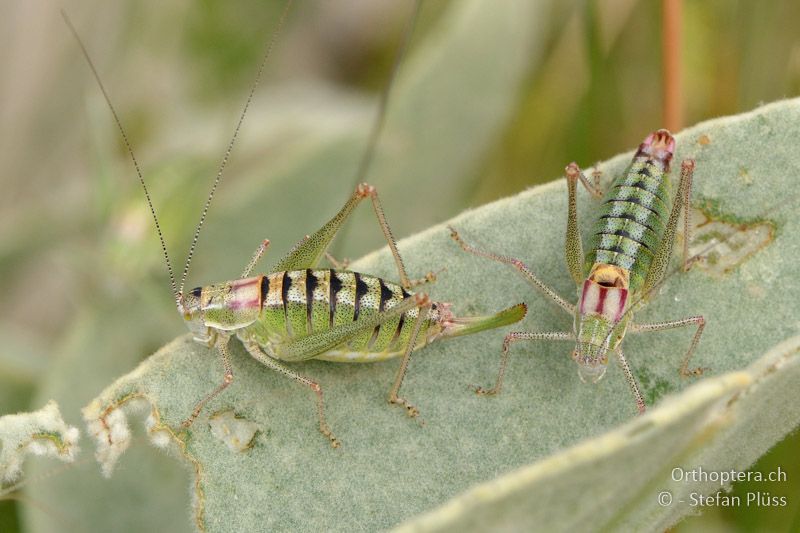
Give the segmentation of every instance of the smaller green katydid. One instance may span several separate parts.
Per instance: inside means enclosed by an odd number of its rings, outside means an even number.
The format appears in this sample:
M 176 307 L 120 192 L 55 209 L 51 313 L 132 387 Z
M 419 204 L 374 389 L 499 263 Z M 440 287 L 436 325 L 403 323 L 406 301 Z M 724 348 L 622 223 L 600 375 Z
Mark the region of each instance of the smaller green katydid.
M 574 318 L 573 332 L 512 332 L 504 337 L 500 369 L 494 386 L 487 389 L 477 386 L 476 393 L 493 396 L 501 391 L 512 343 L 521 340 L 569 340 L 577 342 L 572 357 L 578 365 L 578 373 L 583 382 L 597 383 L 605 374 L 609 352 L 615 353 L 635 399 L 639 414 L 645 412 L 645 401 L 621 348 L 626 331 L 638 333 L 690 326 L 697 327 L 679 370 L 682 377 L 702 375 L 704 368 L 689 368 L 689 361 L 700 339 L 705 323 L 703 316 L 646 324 L 633 323 L 632 312 L 643 305 L 645 297 L 663 280 L 671 257 L 680 213 L 684 211 L 684 237 L 683 258 L 684 270 L 692 264 L 688 257 L 689 225 L 688 209 L 694 165 L 694 160 L 683 161 L 677 191 L 673 191 L 668 178 L 676 141 L 668 131 L 662 129 L 650 134 L 640 146 L 627 170 L 613 182 L 603 201 L 600 215 L 595 223 L 590 250 L 584 255 L 577 222 L 576 185 L 579 180 L 593 194 L 600 196 L 599 191 L 586 178 L 574 162 L 566 167 L 569 200 L 565 251 L 569 271 L 577 286 L 578 305 L 570 304 L 544 283 L 520 260 L 480 250 L 468 244 L 451 228 L 451 236 L 465 251 L 513 266 L 529 281 Z

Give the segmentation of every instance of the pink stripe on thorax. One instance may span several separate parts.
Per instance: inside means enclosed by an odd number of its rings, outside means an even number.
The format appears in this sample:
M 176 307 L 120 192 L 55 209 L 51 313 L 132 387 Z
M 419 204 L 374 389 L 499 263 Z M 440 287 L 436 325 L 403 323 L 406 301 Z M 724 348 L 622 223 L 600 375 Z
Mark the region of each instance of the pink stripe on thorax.
M 251 308 L 256 308 L 260 307 L 260 303 L 259 299 L 243 300 L 233 299 L 229 302 L 228 306 L 231 310 L 235 310 Z
M 591 313 L 601 314 L 614 323 L 618 322 L 621 318 L 624 312 L 628 294 L 628 290 L 623 288 L 609 287 L 604 287 L 588 279 L 584 282 L 580 304 L 580 312 L 582 316 Z
M 259 283 L 261 276 L 251 278 L 241 279 L 230 282 L 231 287 L 235 290 L 250 286 Z

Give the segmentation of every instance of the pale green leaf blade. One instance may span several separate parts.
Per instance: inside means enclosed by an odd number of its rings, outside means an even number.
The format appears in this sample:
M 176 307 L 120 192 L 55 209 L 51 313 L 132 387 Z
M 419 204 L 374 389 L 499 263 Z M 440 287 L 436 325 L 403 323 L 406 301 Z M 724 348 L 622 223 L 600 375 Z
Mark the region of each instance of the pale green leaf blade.
M 556 342 L 515 346 L 504 392 L 494 399 L 479 398 L 467 390 L 467 383 L 490 383 L 496 373 L 501 333 L 491 332 L 432 345 L 414 358 L 403 392 L 420 408 L 427 424 L 421 428 L 384 402 L 396 363 L 352 366 L 311 362 L 297 368 L 321 382 L 325 390 L 329 421 L 344 445 L 334 451 L 317 432 L 311 392 L 263 368 L 233 342 L 234 384 L 206 413 L 230 409 L 262 428 L 251 449 L 235 454 L 212 434 L 204 419 L 194 425 L 182 446 L 167 445 L 203 467 L 195 488 L 195 519 L 209 530 L 289 528 L 350 530 L 387 528 L 433 508 L 473 486 L 540 460 L 560 462 L 554 454 L 627 423 L 631 425 L 599 438 L 610 443 L 620 434 L 640 443 L 674 444 L 686 452 L 687 467 L 696 461 L 715 468 L 744 468 L 798 423 L 798 410 L 773 396 L 789 394 L 786 385 L 796 381 L 796 349 L 784 346 L 754 365 L 761 355 L 797 332 L 796 314 L 799 289 L 791 273 L 798 248 L 798 223 L 787 201 L 795 200 L 787 181 L 800 173 L 795 147 L 800 119 L 800 100 L 777 103 L 747 114 L 702 124 L 679 134 L 677 159 L 692 156 L 697 159 L 695 204 L 705 205 L 712 217 L 746 228 L 755 222 L 772 224 L 775 233 L 726 272 L 715 273 L 699 268 L 671 277 L 637 319 L 651 321 L 703 314 L 708 324 L 694 362 L 713 369 L 695 386 L 677 376 L 680 357 L 688 345 L 689 333 L 681 330 L 626 338 L 626 351 L 651 407 L 673 392 L 676 396 L 646 417 L 631 422 L 635 408 L 627 386 L 615 367 L 597 387 L 582 385 L 569 358 L 570 347 Z M 547 331 L 571 328 L 571 319 L 522 282 L 512 270 L 463 254 L 440 225 L 400 243 L 411 272 L 448 267 L 431 291 L 433 298 L 453 302 L 457 313 L 490 312 L 524 299 L 532 308 L 521 329 Z M 575 293 L 562 259 L 566 192 L 561 181 L 473 210 L 451 221 L 467 237 L 492 249 L 522 258 L 565 297 Z M 217 355 L 182 336 L 100 394 L 97 405 L 115 407 L 132 395 L 146 395 L 156 408 L 155 430 L 178 426 L 194 403 L 222 379 Z M 573 513 L 574 526 L 595 527 L 598 519 L 617 529 L 649 523 L 671 524 L 689 509 L 659 509 L 647 495 L 679 459 L 668 449 L 652 457 L 619 444 L 605 447 L 611 462 L 592 461 L 587 474 L 602 476 L 624 496 L 616 499 L 606 490 L 602 517 Z M 392 262 L 385 250 L 359 261 L 356 269 L 392 278 Z M 729 405 L 724 427 L 706 422 L 721 401 L 740 390 L 748 392 Z M 594 498 L 592 486 L 573 478 L 565 479 L 563 499 L 580 497 L 565 488 L 583 487 L 583 498 Z M 629 153 L 600 166 L 608 175 L 620 171 L 629 158 Z M 742 437 L 759 417 L 770 427 L 756 438 Z M 546 504 L 527 500 L 528 521 L 548 510 Z M 585 198 L 580 207 L 584 229 L 595 207 Z M 632 464 L 629 469 L 607 468 L 621 460 Z M 739 454 L 731 454 L 731 443 L 739 445 Z M 690 439 L 707 433 L 716 438 Z

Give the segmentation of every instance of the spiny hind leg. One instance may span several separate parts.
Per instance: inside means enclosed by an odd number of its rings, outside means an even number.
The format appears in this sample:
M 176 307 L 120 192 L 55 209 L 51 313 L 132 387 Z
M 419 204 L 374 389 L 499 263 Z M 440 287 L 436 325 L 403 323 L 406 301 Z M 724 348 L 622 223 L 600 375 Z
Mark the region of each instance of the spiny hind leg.
M 409 280 L 410 287 L 413 288 L 424 284 L 436 282 L 438 274 L 439 274 L 447 269 L 443 268 L 435 272 L 432 271 L 427 273 L 423 278 L 413 279 Z M 326 251 L 324 255 L 330 264 L 337 270 L 347 270 L 350 264 L 350 259 L 346 258 L 342 260 L 337 260 L 333 255 Z
M 396 245 L 396 241 L 387 220 L 375 187 L 365 183 L 360 183 L 356 188 L 353 194 L 338 213 L 319 230 L 312 235 L 306 237 L 298 243 L 292 249 L 271 271 L 284 271 L 315 267 L 327 249 L 330 243 L 354 209 L 363 199 L 369 198 L 371 202 L 380 227 L 392 254 L 399 274 L 401 285 L 407 289 L 412 288 L 411 282 L 408 278 L 404 264 Z
M 682 200 L 683 204 L 684 228 L 683 243 L 683 272 L 688 271 L 692 266 L 696 262 L 703 259 L 700 255 L 692 257 L 689 256 L 689 244 L 691 240 L 691 216 L 690 212 L 691 206 L 690 202 L 695 164 L 694 160 L 689 159 L 682 162 L 681 167 L 681 180 L 686 182 L 683 188 L 683 196 Z
M 394 259 L 397 268 L 401 286 L 408 290 L 414 287 L 425 283 L 434 282 L 437 274 L 441 272 L 441 270 L 437 272 L 430 271 L 422 278 L 413 280 L 408 277 L 402 258 L 397 248 L 396 242 L 385 216 L 376 188 L 363 182 L 356 188 L 356 193 L 370 198 L 377 219 Z
M 488 389 L 477 386 L 472 387 L 477 395 L 494 395 L 499 394 L 502 388 L 504 378 L 510 355 L 510 345 L 515 342 L 523 340 L 531 341 L 534 340 L 574 340 L 574 336 L 570 333 L 566 332 L 548 332 L 544 333 L 526 332 L 511 332 L 504 337 L 502 351 L 500 366 L 496 381 L 494 386 Z
M 415 346 L 423 324 L 432 306 L 428 296 L 424 293 L 419 293 L 415 295 L 418 312 L 417 317 L 395 378 L 395 381 L 388 397 L 388 401 L 392 404 L 398 405 L 406 408 L 408 416 L 415 418 L 419 416 L 419 410 L 406 399 L 399 396 L 399 391 L 401 387 Z
M 389 309 L 379 313 L 361 316 L 357 320 L 337 325 L 328 329 L 292 338 L 282 343 L 273 344 L 273 349 L 280 359 L 284 361 L 297 362 L 312 359 L 324 353 L 329 351 L 363 333 L 369 331 L 391 319 L 398 317 L 407 311 L 416 307 L 416 295 L 410 295 Z
M 574 282 L 579 286 L 583 283 L 585 276 L 583 270 L 583 265 L 584 257 L 577 216 L 577 200 L 576 195 L 577 181 L 579 180 L 588 188 L 588 182 L 577 164 L 573 162 L 568 165 L 565 170 L 565 174 L 568 186 L 568 211 L 567 226 L 565 244 L 565 253 L 567 265 Z
M 703 367 L 689 368 L 689 362 L 698 344 L 705 326 L 705 321 L 703 316 L 692 316 L 684 319 L 646 324 L 631 324 L 631 332 L 642 332 L 659 331 L 663 330 L 695 325 L 697 328 L 689 347 L 682 360 L 679 372 L 682 377 L 699 376 L 710 368 Z
M 339 447 L 340 443 L 336 438 L 333 433 L 325 418 L 323 395 L 321 386 L 316 382 L 290 369 L 271 357 L 264 353 L 258 344 L 252 341 L 245 341 L 244 345 L 249 354 L 254 358 L 269 368 L 300 383 L 308 387 L 315 393 L 317 402 L 317 410 L 319 422 L 319 429 L 322 434 L 327 437 L 334 448 Z
M 337 214 L 312 235 L 306 235 L 275 265 L 269 271 L 274 272 L 296 270 L 316 267 L 333 239 L 352 212 L 364 197 L 359 191 L 360 185 Z
M 684 229 L 685 233 L 683 251 L 683 269 L 687 270 L 695 260 L 688 257 L 688 245 L 690 238 L 690 225 L 689 212 L 692 181 L 695 164 L 694 160 L 689 159 L 682 162 L 680 179 L 677 191 L 661 242 L 656 250 L 649 270 L 642 289 L 643 293 L 647 294 L 662 281 L 668 268 L 673 249 L 679 218 L 682 211 L 684 215 Z
M 631 371 L 626 359 L 620 347 L 616 349 L 617 358 L 626 380 L 630 388 L 636 402 L 638 413 L 640 415 L 644 413 L 646 409 L 646 405 L 637 382 Z
M 249 277 L 252 271 L 260 260 L 267 249 L 270 243 L 269 239 L 264 239 L 258 247 L 254 253 L 251 259 L 241 274 L 240 278 L 245 278 Z
M 517 269 L 525 278 L 529 282 L 543 292 L 568 313 L 573 315 L 575 307 L 569 303 L 562 298 L 552 289 L 541 281 L 529 268 L 526 264 L 519 260 L 511 257 L 497 254 L 479 249 L 465 242 L 453 227 L 447 226 L 451 233 L 451 238 L 466 252 L 502 263 L 507 264 Z
M 447 269 L 443 268 L 438 271 L 434 272 L 433 271 L 429 272 L 422 278 L 409 280 L 409 284 L 411 288 L 416 287 L 423 284 L 435 282 L 437 278 L 437 275 Z M 345 258 L 342 260 L 337 260 L 333 255 L 326 251 L 324 255 L 330 264 L 337 270 L 347 270 L 351 262 L 349 258 Z
M 191 426 L 202 411 L 206 404 L 217 396 L 229 386 L 234 380 L 229 354 L 227 348 L 229 337 L 221 337 L 217 338 L 216 346 L 222 360 L 224 369 L 223 382 L 196 404 L 190 416 L 182 422 L 182 427 L 187 428 Z

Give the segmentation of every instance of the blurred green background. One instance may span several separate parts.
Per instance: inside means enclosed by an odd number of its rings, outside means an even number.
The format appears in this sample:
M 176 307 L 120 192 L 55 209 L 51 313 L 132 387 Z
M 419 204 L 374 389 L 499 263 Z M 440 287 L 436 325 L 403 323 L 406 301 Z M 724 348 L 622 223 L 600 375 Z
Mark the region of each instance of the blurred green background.
M 52 2 L 0 0 L 0 270 L 0 414 L 41 407 L 50 396 L 59 399 L 66 420 L 82 426 L 78 408 L 159 346 L 185 330 L 175 312 L 157 242 L 133 170 L 110 115 L 72 37 Z M 476 27 L 474 48 L 452 51 L 439 35 L 455 16 L 451 2 L 425 2 L 389 102 L 385 128 L 367 181 L 377 186 L 396 236 L 402 238 L 473 207 L 558 177 L 572 159 L 585 167 L 638 144 L 646 133 L 662 125 L 661 3 L 630 0 L 531 2 L 513 33 L 494 32 L 491 20 Z M 410 0 L 345 0 L 333 2 L 302 2 L 294 6 L 267 66 L 201 240 L 189 286 L 235 277 L 263 237 L 272 239 L 265 266 L 336 211 L 350 193 L 379 99 L 414 5 Z M 176 268 L 180 270 L 193 227 L 267 41 L 283 9 L 283 2 L 102 2 L 62 2 L 89 48 L 131 139 L 150 187 Z M 800 94 L 800 2 L 787 0 L 764 3 L 720 0 L 683 3 L 682 88 L 684 125 L 752 109 L 759 104 Z M 788 482 L 735 487 L 735 491 L 759 490 L 790 497 L 784 509 L 711 509 L 682 523 L 676 530 L 800 531 L 800 436 L 795 433 L 753 467 L 766 472 L 779 465 L 787 472 Z M 33 479 L 24 497 L 0 501 L 0 531 L 36 531 L 36 512 L 68 516 L 70 511 L 37 501 L 37 489 L 50 481 Z M 364 207 L 335 249 L 338 256 L 357 257 L 383 243 L 372 214 Z M 171 469 L 176 481 L 163 490 L 184 490 L 188 477 L 179 466 L 143 445 L 140 452 L 154 469 Z M 436 267 L 409 261 L 413 274 Z M 77 468 L 96 469 L 89 459 Z

